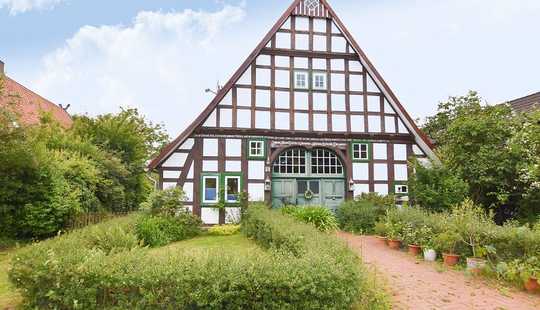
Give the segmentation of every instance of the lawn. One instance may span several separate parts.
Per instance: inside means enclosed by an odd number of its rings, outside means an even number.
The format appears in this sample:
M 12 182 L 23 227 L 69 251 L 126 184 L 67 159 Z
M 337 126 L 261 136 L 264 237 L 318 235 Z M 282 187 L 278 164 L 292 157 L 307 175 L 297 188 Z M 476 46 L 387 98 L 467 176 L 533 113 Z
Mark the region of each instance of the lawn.
M 8 274 L 9 264 L 11 258 L 17 250 L 15 249 L 8 250 L 4 250 L 0 251 L 0 309 L 2 309 L 10 307 L 14 307 L 19 304 L 20 300 L 20 296 L 14 289 L 9 282 L 8 278 Z

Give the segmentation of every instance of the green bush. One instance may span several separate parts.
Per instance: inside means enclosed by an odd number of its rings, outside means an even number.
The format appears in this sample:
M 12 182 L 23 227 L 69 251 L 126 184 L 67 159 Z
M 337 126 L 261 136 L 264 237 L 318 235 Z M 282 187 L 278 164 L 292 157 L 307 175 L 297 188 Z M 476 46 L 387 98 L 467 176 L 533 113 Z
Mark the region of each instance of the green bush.
M 211 235 L 226 236 L 235 234 L 239 232 L 240 230 L 240 225 L 233 225 L 230 224 L 226 225 L 219 225 L 211 227 L 208 229 L 208 233 Z
M 286 206 L 281 209 L 284 214 L 290 215 L 303 222 L 311 224 L 321 231 L 325 232 L 329 232 L 334 231 L 338 228 L 338 224 L 336 218 L 332 212 L 328 208 L 321 206 Z
M 179 188 L 172 188 L 174 189 L 157 190 L 151 193 L 148 198 L 145 202 L 141 203 L 141 209 L 153 215 L 160 215 L 171 216 L 175 215 L 179 211 L 183 211 L 183 203 L 185 199 L 184 192 Z
M 340 228 L 343 230 L 355 233 L 362 233 L 369 234 L 374 232 L 376 222 L 385 214 L 385 210 L 390 207 L 383 204 L 376 204 L 370 200 L 359 199 L 345 202 L 337 209 L 336 215 Z
M 170 243 L 194 237 L 200 233 L 200 226 L 202 225 L 202 221 L 196 216 L 184 211 L 174 215 L 148 215 L 148 214 L 141 216 L 136 225 L 135 230 L 139 239 L 143 241 L 145 245 L 152 247 L 164 246 Z
M 105 251 L 105 242 L 110 242 L 109 238 L 92 238 L 93 230 L 86 228 L 27 247 L 18 253 L 12 263 L 13 267 L 9 275 L 12 282 L 20 289 L 26 308 L 71 309 L 152 309 L 161 308 L 186 309 L 348 309 L 357 301 L 368 303 L 366 309 L 388 309 L 386 298 L 364 272 L 357 257 L 333 236 L 321 233 L 309 225 L 299 223 L 293 219 L 259 207 L 250 207 L 247 212 L 248 221 L 269 222 L 257 227 L 271 230 L 282 229 L 300 234 L 300 242 L 304 243 L 305 255 L 295 256 L 284 251 L 280 254 L 272 252 L 262 253 L 255 251 L 240 256 L 230 252 L 215 252 L 211 250 L 176 252 L 172 255 L 150 255 L 151 251 L 145 247 L 119 248 L 113 251 Z M 119 227 L 127 233 L 132 233 L 137 221 L 136 215 L 96 225 L 113 239 L 115 227 Z

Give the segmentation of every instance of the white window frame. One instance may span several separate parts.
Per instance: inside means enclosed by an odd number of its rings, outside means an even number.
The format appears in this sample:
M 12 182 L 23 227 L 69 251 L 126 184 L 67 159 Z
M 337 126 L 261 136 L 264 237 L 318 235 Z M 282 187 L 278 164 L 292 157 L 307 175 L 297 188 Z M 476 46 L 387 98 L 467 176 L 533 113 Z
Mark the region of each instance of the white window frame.
M 297 89 L 308 89 L 309 85 L 309 75 L 307 71 L 295 71 L 294 74 L 294 88 Z M 298 78 L 300 75 L 304 77 L 305 81 L 304 85 L 303 86 L 298 84 L 299 80 Z
M 225 176 L 225 185 L 224 183 L 225 189 L 225 199 L 227 203 L 235 203 L 239 202 L 239 198 L 238 196 L 236 200 L 229 200 L 228 197 L 228 180 L 231 179 L 237 179 L 238 181 L 238 193 L 242 192 L 241 191 L 241 176 Z
M 220 186 L 219 181 L 220 177 L 217 175 L 209 175 L 207 176 L 203 176 L 202 179 L 202 188 L 203 204 L 208 204 L 217 203 L 219 202 L 219 198 Z M 207 200 L 206 197 L 206 179 L 215 179 L 216 181 L 216 199 L 214 200 Z
M 369 143 L 353 142 L 352 145 L 352 153 L 351 155 L 353 160 L 369 160 L 369 153 L 370 147 Z M 362 151 L 361 147 L 363 144 L 366 148 L 366 156 L 364 159 L 362 156 Z M 358 150 L 360 157 L 355 157 L 355 151 L 354 149 L 357 144 L 359 146 L 359 150 Z
M 251 140 L 248 142 L 249 156 L 249 157 L 253 157 L 258 158 L 264 157 L 265 151 L 265 145 L 264 141 L 260 140 Z M 252 153 L 252 143 L 259 143 L 260 145 L 259 150 L 260 148 L 260 154 L 256 154 Z
M 408 185 L 406 184 L 396 184 L 394 188 L 395 190 L 395 194 L 406 194 L 410 193 L 408 191 Z M 407 191 L 403 192 L 397 189 L 402 188 L 400 187 L 405 187 Z
M 316 72 L 314 73 L 313 74 L 313 89 L 318 90 L 327 90 L 327 84 L 326 73 Z M 322 86 L 317 86 L 317 78 L 320 77 L 322 78 Z

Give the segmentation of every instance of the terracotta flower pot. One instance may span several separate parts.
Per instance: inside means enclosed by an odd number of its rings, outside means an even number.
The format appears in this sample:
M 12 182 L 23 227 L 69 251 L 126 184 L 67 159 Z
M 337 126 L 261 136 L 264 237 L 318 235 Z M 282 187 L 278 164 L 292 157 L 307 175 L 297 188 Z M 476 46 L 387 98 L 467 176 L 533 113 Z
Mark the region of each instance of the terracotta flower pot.
M 389 239 L 388 242 L 389 247 L 392 249 L 396 249 L 396 250 L 400 249 L 401 245 L 401 241 L 399 240 L 393 240 Z
M 540 286 L 537 279 L 532 277 L 531 276 L 524 284 L 524 286 L 527 291 L 531 293 L 533 293 L 539 289 L 540 287 Z
M 459 255 L 447 253 L 443 253 L 443 258 L 444 264 L 448 266 L 452 266 L 456 265 L 459 261 Z
M 481 258 L 468 257 L 466 260 L 467 262 L 467 270 L 468 270 L 474 273 L 479 273 L 486 265 L 486 260 Z
M 409 252 L 409 253 L 415 256 L 417 256 L 421 253 L 421 249 L 422 249 L 420 246 L 412 244 L 410 244 L 409 246 L 408 244 Z
M 385 245 L 387 244 L 387 237 L 379 236 L 377 236 L 377 238 L 380 244 Z

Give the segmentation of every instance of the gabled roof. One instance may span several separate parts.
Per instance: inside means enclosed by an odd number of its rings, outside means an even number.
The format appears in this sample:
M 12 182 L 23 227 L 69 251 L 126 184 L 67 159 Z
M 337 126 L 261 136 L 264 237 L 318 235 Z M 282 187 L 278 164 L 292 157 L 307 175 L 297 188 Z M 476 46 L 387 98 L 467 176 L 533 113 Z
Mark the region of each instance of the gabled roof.
M 509 101 L 508 103 L 515 112 L 524 113 L 531 112 L 536 109 L 540 109 L 540 92 L 539 92 L 520 98 Z
M 287 20 L 291 14 L 300 15 L 305 15 L 309 12 L 313 16 L 332 18 L 333 20 L 343 33 L 345 37 L 350 43 L 373 79 L 382 92 L 387 98 L 409 130 L 415 135 L 417 142 L 424 152 L 431 158 L 437 158 L 432 150 L 434 146 L 429 138 L 416 125 L 414 121 L 406 111 L 377 70 L 375 68 L 371 62 L 326 0 L 320 0 L 320 5 L 317 12 L 309 11 L 306 4 L 306 0 L 295 0 L 266 35 L 231 78 L 224 86 L 201 114 L 174 140 L 165 147 L 156 158 L 153 159 L 148 166 L 150 169 L 154 169 L 188 139 L 199 126 L 203 125 L 205 121 L 247 69 L 269 42 L 279 29 Z
M 2 97 L 0 97 L 0 106 L 4 106 L 10 104 L 14 104 L 18 114 L 19 112 L 21 122 L 28 125 L 36 124 L 40 122 L 40 117 L 43 112 L 50 113 L 53 118 L 58 121 L 61 126 L 65 128 L 72 127 L 73 121 L 68 113 L 59 106 L 46 99 L 5 75 L 3 76 L 4 84 L 4 93 Z

